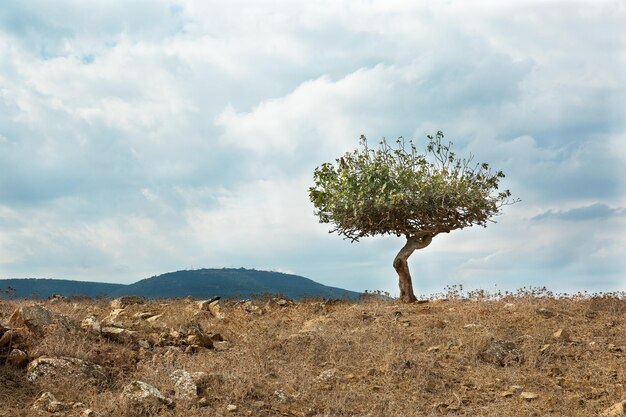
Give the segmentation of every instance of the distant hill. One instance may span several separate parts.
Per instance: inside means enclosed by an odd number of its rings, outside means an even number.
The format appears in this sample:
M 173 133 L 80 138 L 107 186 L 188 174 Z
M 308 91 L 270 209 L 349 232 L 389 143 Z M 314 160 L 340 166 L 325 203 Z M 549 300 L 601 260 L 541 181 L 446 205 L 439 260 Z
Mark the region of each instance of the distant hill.
M 104 296 L 113 298 L 123 295 L 137 295 L 149 298 L 165 298 L 190 296 L 196 298 L 206 298 L 214 296 L 225 298 L 250 298 L 257 295 L 270 294 L 281 294 L 289 298 L 298 299 L 309 297 L 334 298 L 345 298 L 354 299 L 360 296 L 360 293 L 323 285 L 301 276 L 276 272 L 253 270 L 241 268 L 237 269 L 210 269 L 188 270 L 167 273 L 138 281 L 129 285 L 50 279 L 0 279 L 0 292 L 10 287 L 16 290 L 8 295 L 18 298 L 46 298 L 54 294 L 69 296 L 82 295 L 92 297 Z M 6 298 L 7 294 L 0 293 L 0 298 Z

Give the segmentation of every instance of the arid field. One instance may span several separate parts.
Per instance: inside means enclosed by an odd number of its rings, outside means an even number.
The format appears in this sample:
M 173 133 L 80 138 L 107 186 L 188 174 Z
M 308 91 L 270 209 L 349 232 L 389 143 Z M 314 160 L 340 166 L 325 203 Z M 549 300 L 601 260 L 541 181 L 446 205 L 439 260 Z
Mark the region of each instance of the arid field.
M 0 416 L 100 417 L 161 416 L 500 416 L 570 416 L 623 415 L 624 386 L 626 382 L 626 300 L 623 295 L 555 297 L 544 290 L 530 290 L 493 297 L 478 293 L 462 295 L 453 289 L 438 297 L 409 305 L 373 296 L 356 302 L 312 300 L 294 302 L 280 298 L 266 298 L 244 302 L 179 299 L 148 301 L 126 298 L 116 300 L 56 299 L 42 301 L 0 300 Z

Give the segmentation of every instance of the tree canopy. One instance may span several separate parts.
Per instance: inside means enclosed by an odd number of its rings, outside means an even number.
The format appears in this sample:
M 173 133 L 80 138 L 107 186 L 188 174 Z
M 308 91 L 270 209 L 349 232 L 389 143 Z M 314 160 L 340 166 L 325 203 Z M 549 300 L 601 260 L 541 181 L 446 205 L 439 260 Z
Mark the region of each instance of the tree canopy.
M 309 189 L 309 195 L 321 223 L 330 223 L 334 227 L 331 231 L 353 241 L 367 236 L 391 234 L 418 237 L 431 236 L 475 225 L 486 226 L 492 217 L 498 214 L 502 206 L 511 203 L 509 190 L 497 191 L 501 179 L 505 177 L 502 171 L 493 171 L 487 163 L 474 163 L 471 153 L 467 158 L 460 158 L 451 150 L 452 142 L 443 142 L 444 136 L 442 132 L 427 136 L 428 142 L 424 153 L 419 153 L 414 143 L 400 138 L 392 146 L 384 140 L 380 141 L 378 148 L 371 148 L 363 135 L 360 139 L 360 148 L 336 160 L 336 164 L 325 163 L 315 169 L 314 174 L 315 185 Z

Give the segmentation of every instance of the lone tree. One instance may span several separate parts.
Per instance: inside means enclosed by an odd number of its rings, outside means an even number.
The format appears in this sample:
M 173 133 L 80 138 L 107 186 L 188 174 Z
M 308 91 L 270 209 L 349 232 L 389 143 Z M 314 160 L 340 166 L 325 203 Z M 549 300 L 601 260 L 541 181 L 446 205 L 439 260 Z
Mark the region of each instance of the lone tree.
M 452 142 L 443 143 L 444 135 L 438 131 L 435 136 L 429 135 L 425 154 L 418 153 L 414 143 L 401 138 L 396 141 L 397 146 L 391 146 L 383 139 L 378 149 L 371 149 L 363 135 L 360 139 L 360 148 L 336 160 L 336 165 L 326 162 L 314 170 L 315 185 L 309 189 L 309 195 L 321 223 L 330 223 L 333 227 L 330 233 L 335 232 L 354 242 L 365 236 L 393 234 L 406 237 L 406 243 L 395 257 L 393 265 L 399 277 L 400 300 L 407 303 L 416 301 L 407 260 L 415 250 L 427 247 L 436 235 L 475 225 L 486 227 L 493 217 L 499 214 L 502 206 L 513 203 L 509 189 L 497 193 L 499 181 L 505 176 L 502 171 L 492 171 L 487 163 L 473 163 L 473 156 L 458 158 L 451 150 Z

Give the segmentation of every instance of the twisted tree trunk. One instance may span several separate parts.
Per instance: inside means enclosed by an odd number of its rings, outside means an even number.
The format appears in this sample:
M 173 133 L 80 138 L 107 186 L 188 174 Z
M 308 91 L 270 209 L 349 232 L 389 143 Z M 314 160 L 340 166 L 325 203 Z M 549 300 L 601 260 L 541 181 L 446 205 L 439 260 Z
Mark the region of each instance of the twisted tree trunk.
M 409 303 L 415 302 L 417 300 L 414 294 L 413 289 L 412 281 L 408 265 L 408 258 L 415 250 L 422 249 L 428 246 L 432 240 L 433 235 L 427 234 L 429 235 L 413 236 L 407 236 L 407 242 L 394 259 L 393 265 L 399 277 L 400 299 L 402 302 Z

